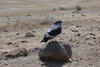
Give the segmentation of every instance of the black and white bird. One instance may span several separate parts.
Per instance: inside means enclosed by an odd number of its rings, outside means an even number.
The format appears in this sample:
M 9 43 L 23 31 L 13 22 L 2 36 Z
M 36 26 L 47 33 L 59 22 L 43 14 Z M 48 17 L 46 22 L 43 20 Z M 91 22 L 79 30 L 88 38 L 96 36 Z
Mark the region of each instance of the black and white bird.
M 60 34 L 62 31 L 61 25 L 62 21 L 56 21 L 53 25 L 49 27 L 47 31 L 44 35 L 43 40 L 40 42 L 47 42 L 48 40 L 53 38 Z

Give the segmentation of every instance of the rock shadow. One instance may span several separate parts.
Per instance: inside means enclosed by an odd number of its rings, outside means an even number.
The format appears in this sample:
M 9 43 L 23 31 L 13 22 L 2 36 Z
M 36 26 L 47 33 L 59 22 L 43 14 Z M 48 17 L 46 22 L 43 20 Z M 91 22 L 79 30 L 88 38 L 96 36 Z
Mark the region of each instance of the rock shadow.
M 42 59 L 40 60 L 44 63 L 40 66 L 51 67 L 63 67 L 64 64 L 68 63 L 72 63 L 72 62 L 68 60 L 69 61 L 58 61 L 46 60 Z

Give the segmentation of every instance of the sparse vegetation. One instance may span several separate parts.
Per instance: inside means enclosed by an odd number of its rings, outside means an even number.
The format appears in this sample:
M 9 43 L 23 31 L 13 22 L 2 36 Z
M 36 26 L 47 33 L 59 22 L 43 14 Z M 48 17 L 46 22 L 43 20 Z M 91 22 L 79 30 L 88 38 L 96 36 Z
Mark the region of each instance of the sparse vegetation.
M 0 67 L 100 67 L 100 21 L 100 0 L 37 0 L 12 0 L 0 0 Z M 44 35 L 48 28 L 49 27 L 56 21 L 59 21 L 60 19 L 63 23 L 62 24 L 62 33 L 52 40 L 46 43 L 40 43 L 40 42 L 44 36 Z M 67 55 L 69 56 L 70 53 L 69 49 L 68 44 L 67 46 L 68 42 L 72 52 L 72 57 L 70 58 L 66 61 L 58 61 L 61 57 L 65 59 L 68 58 Z M 42 60 L 41 57 L 39 55 L 40 50 L 44 52 L 44 57 Z M 47 46 L 49 42 L 53 42 L 55 43 L 48 46 Z M 57 44 L 54 44 L 56 43 L 57 41 Z M 60 47 L 61 49 L 61 50 L 59 49 Z M 59 51 L 63 50 L 62 51 L 62 52 Z M 58 59 L 55 58 L 59 57 L 58 58 Z M 59 44 L 58 46 L 56 45 Z M 24 48 L 26 49 L 21 49 Z M 54 57 L 53 59 L 51 58 Z
M 77 13 L 80 13 L 78 12 L 82 10 L 82 7 L 78 6 L 76 6 L 75 9 Z
M 56 8 L 53 8 L 53 11 L 56 11 Z
M 53 11 L 60 10 L 70 10 L 75 9 L 73 7 L 69 8 L 64 7 L 60 7 L 58 8 L 53 8 Z
M 67 10 L 67 8 L 63 7 L 59 7 L 59 10 Z

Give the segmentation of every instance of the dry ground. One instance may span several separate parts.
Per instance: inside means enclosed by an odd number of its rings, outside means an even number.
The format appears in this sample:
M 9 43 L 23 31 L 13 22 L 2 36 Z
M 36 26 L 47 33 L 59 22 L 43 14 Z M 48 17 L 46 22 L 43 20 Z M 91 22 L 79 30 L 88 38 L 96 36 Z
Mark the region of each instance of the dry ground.
M 57 35 L 56 40 L 61 41 L 68 42 L 70 45 L 72 49 L 73 54 L 72 57 L 72 63 L 64 62 L 48 62 L 50 61 L 43 62 L 38 59 L 38 57 L 37 52 L 34 52 L 30 55 L 26 57 L 22 57 L 14 59 L 2 60 L 4 59 L 0 58 L 0 67 L 47 67 L 45 66 L 50 67 L 100 67 L 100 0 L 58 0 L 0 0 L 0 54 L 3 52 L 12 50 L 13 49 L 20 47 L 23 47 L 27 49 L 28 50 L 32 48 L 40 48 L 45 44 L 40 42 L 42 39 L 43 35 L 49 25 L 50 26 L 56 20 L 61 20 L 63 21 L 62 28 L 63 26 L 63 30 L 62 32 L 58 37 Z M 67 8 L 76 7 L 74 6 L 79 5 L 83 7 L 83 11 L 82 9 L 81 13 L 71 13 L 75 10 L 68 10 L 62 11 L 58 10 L 56 11 L 52 11 L 53 8 L 65 7 Z M 34 36 L 29 38 L 24 36 L 27 32 L 30 32 L 35 35 Z M 12 42 L 12 44 L 7 44 L 10 42 Z M 83 14 L 84 16 L 81 15 Z M 24 40 L 24 44 L 23 42 Z

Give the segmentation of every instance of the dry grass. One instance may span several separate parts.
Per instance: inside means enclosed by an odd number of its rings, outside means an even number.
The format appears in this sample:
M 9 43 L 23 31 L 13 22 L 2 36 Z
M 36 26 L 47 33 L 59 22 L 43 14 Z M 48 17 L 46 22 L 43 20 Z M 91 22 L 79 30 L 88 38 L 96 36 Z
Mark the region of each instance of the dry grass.
M 53 67 L 51 66 L 58 67 L 100 67 L 100 63 L 99 65 L 100 60 L 99 55 L 100 57 L 100 9 L 99 4 L 100 6 L 100 0 L 58 0 L 60 1 L 56 0 L 0 0 L 0 52 L 10 51 L 11 50 L 20 47 L 28 49 L 33 48 L 37 48 L 37 47 L 41 48 L 44 44 L 45 43 L 40 43 L 46 30 L 50 25 L 52 25 L 55 20 L 61 20 L 63 21 L 62 28 L 63 26 L 63 30 L 61 34 L 55 38 L 56 40 L 70 43 L 72 50 L 73 53 L 72 58 L 72 63 L 58 64 L 60 63 L 53 63 L 49 62 L 47 63 L 48 67 Z M 38 58 L 38 57 L 37 53 L 33 53 L 33 55 L 26 57 L 22 57 L 14 59 L 5 60 L 1 60 L 1 56 L 0 59 L 0 67 L 24 67 L 41 67 L 43 63 Z M 68 8 L 76 6 L 77 4 L 83 8 L 82 13 L 86 16 L 82 16 L 82 14 L 81 13 L 77 14 L 78 13 L 73 13 L 72 14 L 73 10 L 68 10 L 62 11 L 56 10 L 58 11 L 52 11 L 53 8 L 65 7 Z M 35 35 L 34 37 L 26 38 L 25 35 L 28 32 L 30 32 Z M 8 45 L 7 44 L 8 42 L 12 42 L 12 44 Z M 78 30 L 78 32 L 74 32 L 71 30 Z M 26 43 L 22 43 L 22 41 L 27 41 Z M 90 35 L 90 33 L 94 34 L 96 35 Z M 18 33 L 20 35 L 15 35 Z M 56 65 L 58 66 L 53 66 Z M 80 37 L 79 35 L 80 33 Z

